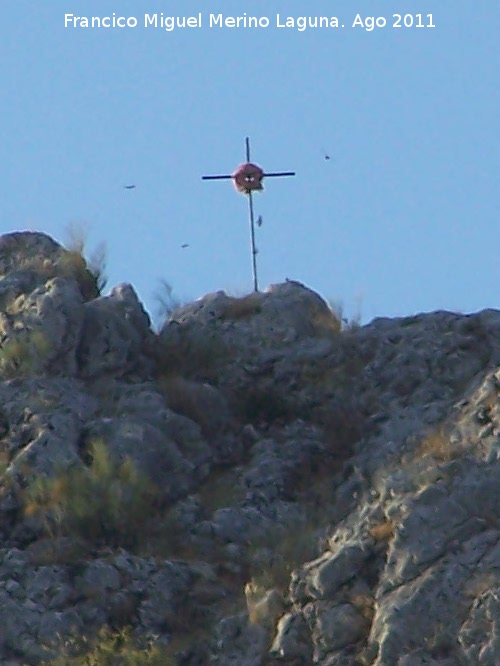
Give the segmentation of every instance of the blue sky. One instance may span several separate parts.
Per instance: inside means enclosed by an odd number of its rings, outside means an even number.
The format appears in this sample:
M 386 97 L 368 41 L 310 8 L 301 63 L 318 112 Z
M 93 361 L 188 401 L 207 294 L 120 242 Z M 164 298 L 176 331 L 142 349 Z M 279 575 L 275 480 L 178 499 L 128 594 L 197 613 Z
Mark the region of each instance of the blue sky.
M 228 181 L 202 182 L 201 174 L 230 173 L 243 161 L 245 136 L 251 139 L 252 159 L 266 170 L 296 170 L 296 178 L 267 179 L 264 193 L 255 195 L 255 207 L 265 223 L 257 232 L 260 287 L 289 278 L 301 281 L 363 320 L 443 309 L 467 312 L 500 305 L 500 232 L 498 202 L 500 123 L 499 48 L 500 3 L 496 0 L 124 0 L 3 0 L 0 10 L 1 232 L 26 229 L 43 230 L 64 242 L 71 224 L 88 229 L 88 249 L 106 243 L 109 285 L 130 281 L 154 317 L 159 280 L 168 280 L 179 299 L 190 300 L 221 288 L 238 295 L 252 290 L 247 201 Z M 138 27 L 131 29 L 64 28 L 64 15 L 137 17 Z M 201 11 L 202 27 L 168 30 L 143 27 L 144 13 L 195 17 Z M 336 16 L 345 28 L 276 28 L 276 16 Z M 269 17 L 267 29 L 209 27 L 209 15 L 224 15 Z M 393 28 L 393 14 L 431 15 L 435 28 Z M 351 26 L 357 15 L 386 17 L 388 26 L 371 31 Z

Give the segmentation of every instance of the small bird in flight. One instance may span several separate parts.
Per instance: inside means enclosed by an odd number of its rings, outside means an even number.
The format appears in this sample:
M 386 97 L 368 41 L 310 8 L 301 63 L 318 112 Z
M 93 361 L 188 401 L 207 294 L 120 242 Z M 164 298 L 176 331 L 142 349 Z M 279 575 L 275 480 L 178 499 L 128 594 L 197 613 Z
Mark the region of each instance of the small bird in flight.
M 134 184 L 130 185 L 126 185 L 125 184 L 124 189 L 128 189 L 128 190 L 136 188 L 136 185 L 132 185 Z
M 263 223 L 263 220 L 261 215 L 260 214 L 257 220 L 257 222 L 256 222 L 258 227 L 261 227 Z
M 181 245 L 181 248 L 185 248 L 189 247 L 189 243 L 185 243 Z

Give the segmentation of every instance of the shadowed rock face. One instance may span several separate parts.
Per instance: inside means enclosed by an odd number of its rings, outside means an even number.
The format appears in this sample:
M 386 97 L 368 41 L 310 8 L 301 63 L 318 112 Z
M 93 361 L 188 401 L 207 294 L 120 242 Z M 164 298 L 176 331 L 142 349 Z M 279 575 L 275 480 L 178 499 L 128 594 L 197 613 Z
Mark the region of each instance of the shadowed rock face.
M 142 650 L 145 664 L 148 641 L 153 641 L 159 662 L 194 665 L 451 666 L 495 666 L 500 663 L 500 531 L 498 513 L 500 502 L 500 313 L 492 309 L 472 315 L 439 312 L 398 319 L 376 319 L 367 326 L 344 330 L 323 299 L 302 284 L 290 281 L 238 299 L 219 291 L 176 310 L 157 336 L 151 330 L 149 318 L 130 285 L 121 285 L 101 296 L 82 256 L 66 251 L 45 234 L 17 233 L 0 237 L 0 664 L 66 663 L 123 628 L 130 632 L 130 650 Z

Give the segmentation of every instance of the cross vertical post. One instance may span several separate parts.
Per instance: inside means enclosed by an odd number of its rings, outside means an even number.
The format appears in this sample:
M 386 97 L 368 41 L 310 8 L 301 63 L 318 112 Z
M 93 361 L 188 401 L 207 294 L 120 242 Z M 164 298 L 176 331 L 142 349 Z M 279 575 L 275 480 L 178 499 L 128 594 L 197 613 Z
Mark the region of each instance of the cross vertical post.
M 256 191 L 263 190 L 262 181 L 264 177 L 272 177 L 295 176 L 295 172 L 278 172 L 266 173 L 257 165 L 250 162 L 250 143 L 247 136 L 245 140 L 246 152 L 246 162 L 238 167 L 232 174 L 207 176 L 202 176 L 202 180 L 211 180 L 232 179 L 237 190 L 242 193 L 248 195 L 249 205 L 249 214 L 251 243 L 252 265 L 254 291 L 258 292 L 258 286 L 257 263 L 256 256 L 258 252 L 255 242 L 255 229 L 253 199 L 252 195 L 254 190 Z
M 257 292 L 258 290 L 257 263 L 256 257 L 257 253 L 255 242 L 255 234 L 254 213 L 252 193 L 252 189 L 248 191 L 249 211 L 250 229 L 251 237 L 252 268 L 253 274 L 253 279 L 254 291 Z M 250 163 L 250 152 L 249 137 L 246 137 L 246 160 L 247 164 Z

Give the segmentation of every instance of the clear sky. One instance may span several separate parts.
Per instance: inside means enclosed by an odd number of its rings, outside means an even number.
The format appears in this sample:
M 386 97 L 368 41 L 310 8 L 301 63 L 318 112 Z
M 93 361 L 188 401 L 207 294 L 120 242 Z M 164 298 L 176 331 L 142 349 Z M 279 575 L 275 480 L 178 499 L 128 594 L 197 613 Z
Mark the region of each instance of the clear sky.
M 64 242 L 69 224 L 87 228 L 89 251 L 102 242 L 106 243 L 109 285 L 130 281 L 153 316 L 160 278 L 168 281 L 179 298 L 187 301 L 219 288 L 238 295 L 252 290 L 247 201 L 228 181 L 201 181 L 202 174 L 231 173 L 244 159 L 244 137 L 251 137 L 252 159 L 266 170 L 296 170 L 297 177 L 265 180 L 265 192 L 254 196 L 256 212 L 264 221 L 257 234 L 260 287 L 289 278 L 302 281 L 328 299 L 342 304 L 348 317 L 361 313 L 362 320 L 442 309 L 469 312 L 500 305 L 499 159 L 500 155 L 500 2 L 494 0 L 78 0 L 2 0 L 0 7 L 1 233 L 26 229 L 41 230 Z M 136 17 L 136 28 L 64 27 L 65 15 L 110 17 Z M 165 29 L 144 26 L 144 14 L 195 18 L 202 12 L 202 27 Z M 252 28 L 210 27 L 210 15 L 241 16 L 269 18 L 269 27 Z M 277 13 L 283 25 L 288 17 L 337 17 L 342 27 L 277 28 Z M 387 26 L 370 30 L 352 25 L 357 15 L 385 17 Z M 393 14 L 410 15 L 406 23 L 433 23 L 436 28 L 393 27 Z

